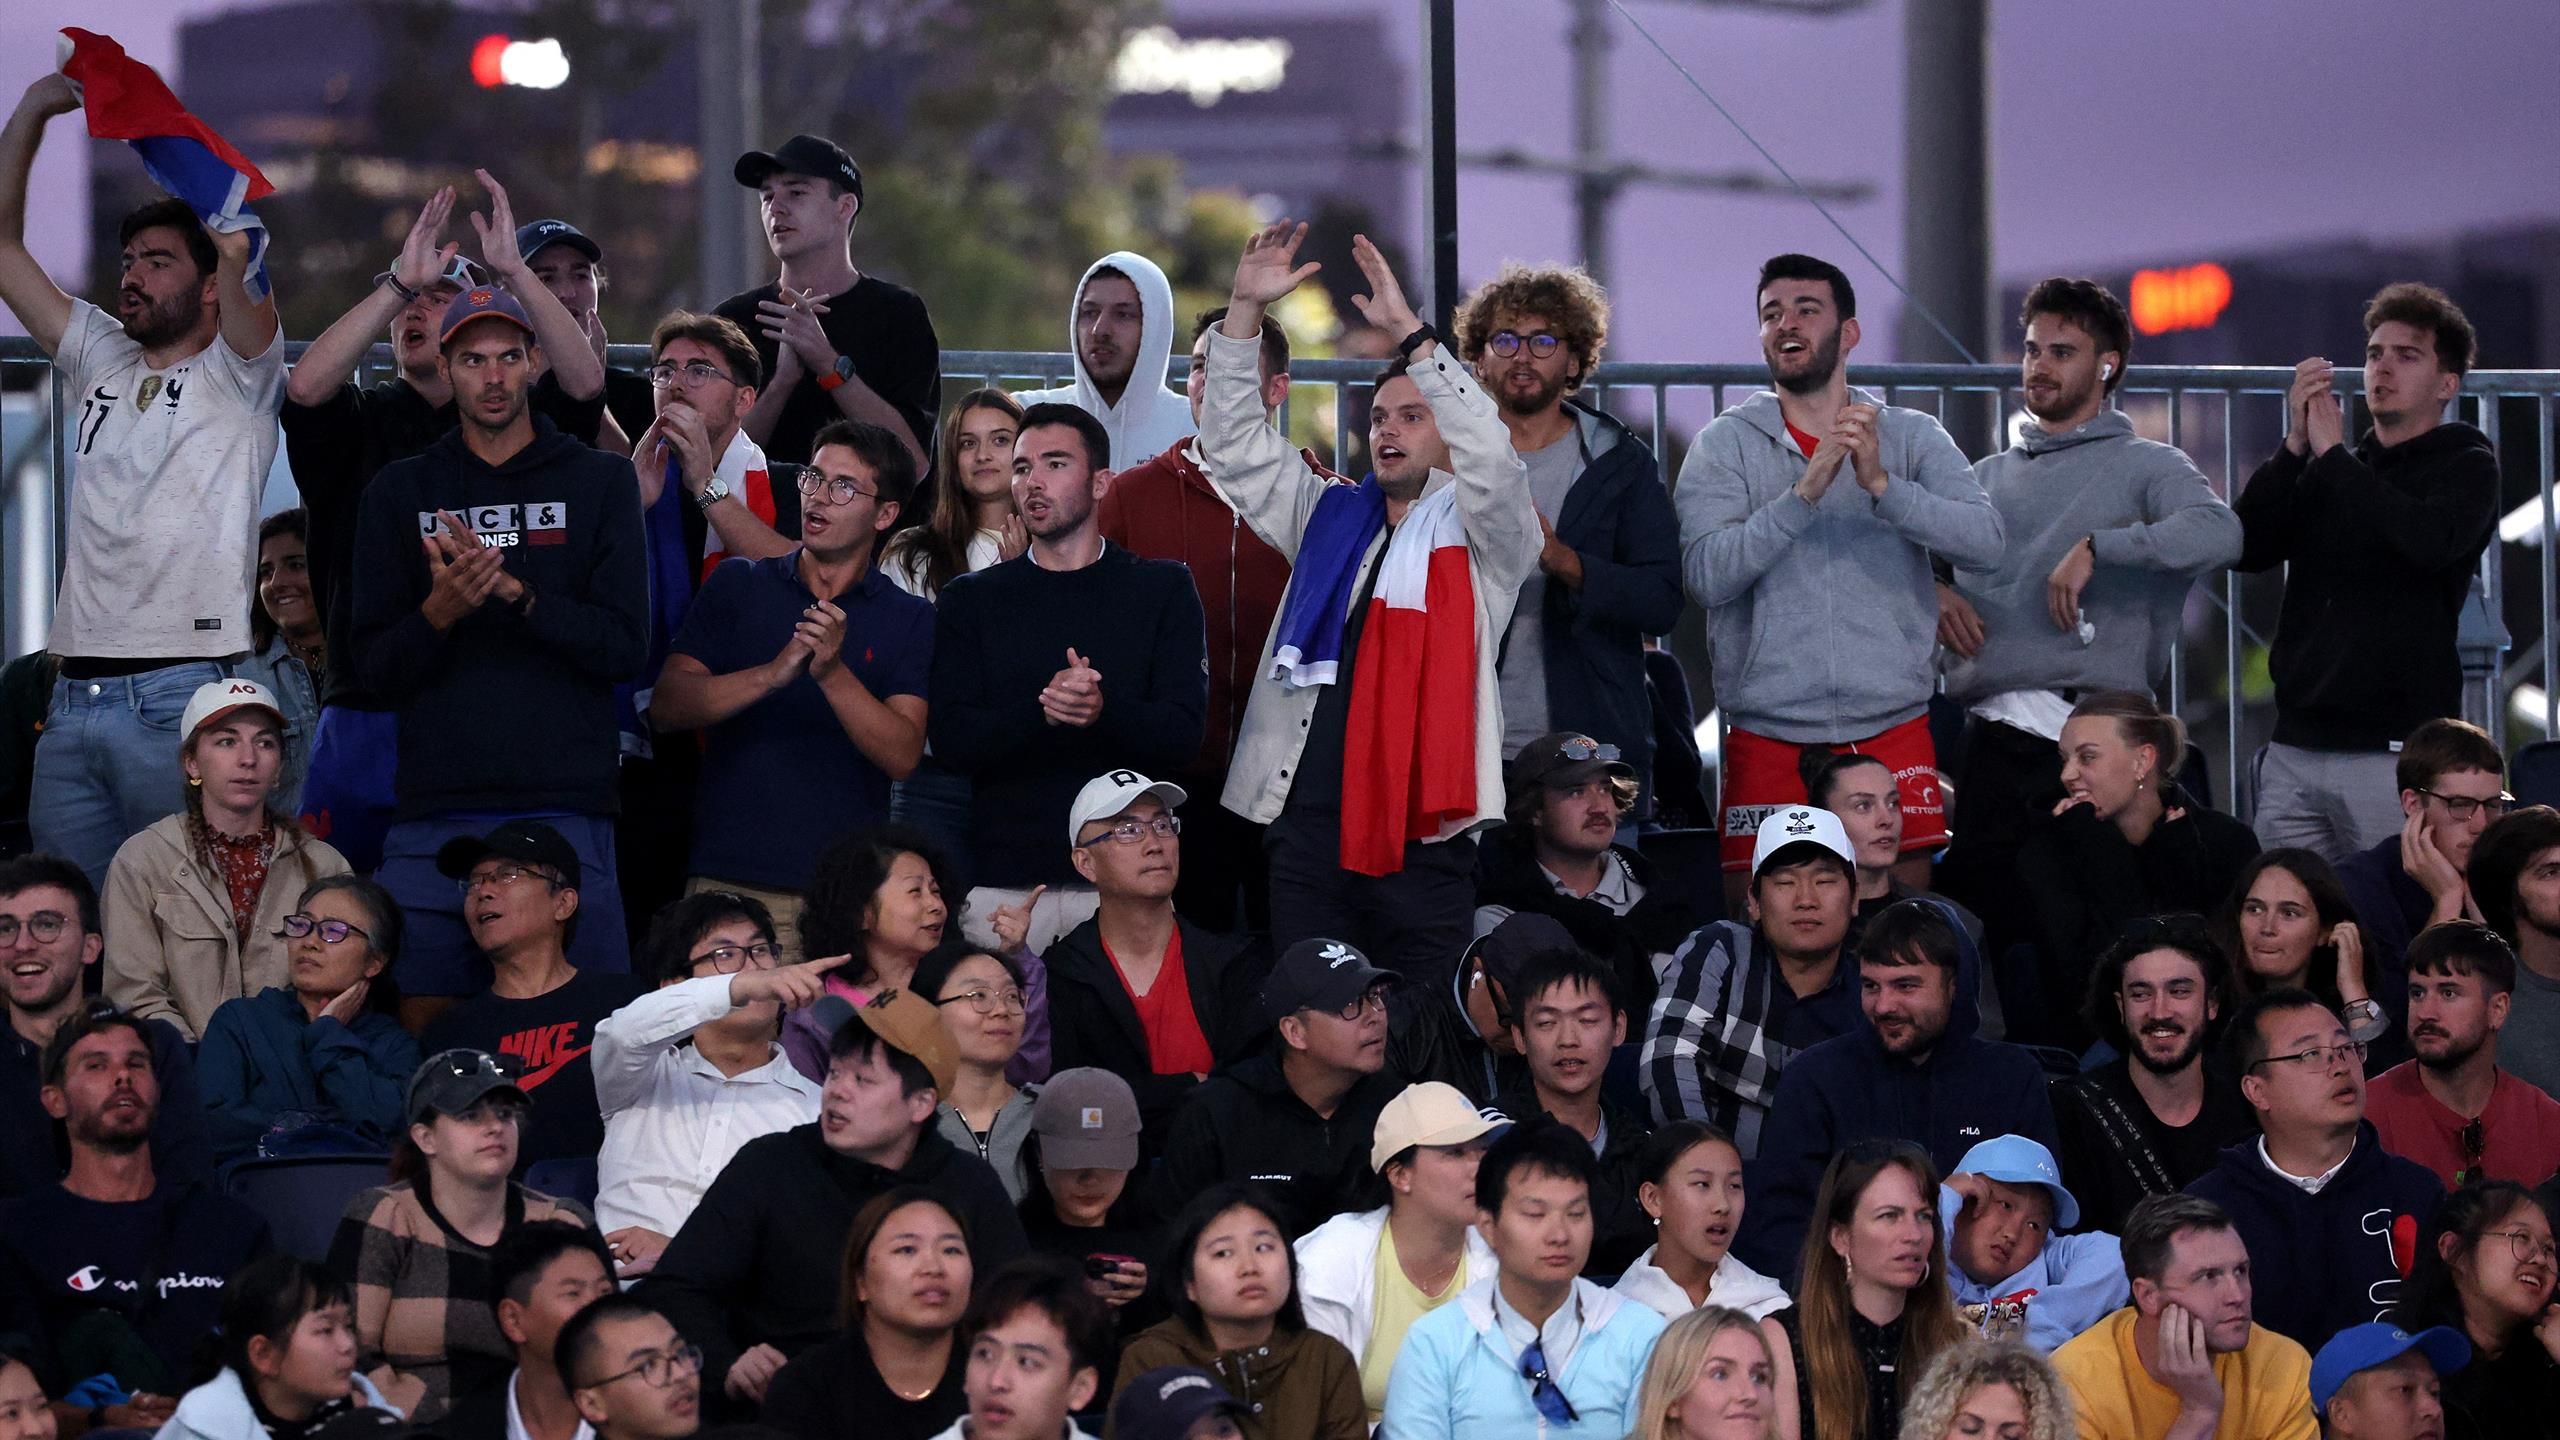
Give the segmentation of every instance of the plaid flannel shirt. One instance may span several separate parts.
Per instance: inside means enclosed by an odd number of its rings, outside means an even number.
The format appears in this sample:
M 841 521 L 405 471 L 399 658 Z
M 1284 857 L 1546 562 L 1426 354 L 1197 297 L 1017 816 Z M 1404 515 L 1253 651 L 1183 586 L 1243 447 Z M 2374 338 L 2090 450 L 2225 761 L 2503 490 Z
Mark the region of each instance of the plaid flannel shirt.
M 1756 1156 L 1761 1128 L 1785 1066 L 1799 1048 L 1768 1033 L 1773 986 L 1779 982 L 1777 959 L 1755 927 L 1721 920 L 1701 927 L 1682 943 L 1662 976 L 1662 986 L 1646 1018 L 1639 1057 L 1639 1085 L 1649 1100 L 1657 1125 L 1684 1119 L 1704 1119 L 1732 1134 L 1744 1158 Z M 1854 961 L 1844 953 L 1840 964 L 1854 968 Z

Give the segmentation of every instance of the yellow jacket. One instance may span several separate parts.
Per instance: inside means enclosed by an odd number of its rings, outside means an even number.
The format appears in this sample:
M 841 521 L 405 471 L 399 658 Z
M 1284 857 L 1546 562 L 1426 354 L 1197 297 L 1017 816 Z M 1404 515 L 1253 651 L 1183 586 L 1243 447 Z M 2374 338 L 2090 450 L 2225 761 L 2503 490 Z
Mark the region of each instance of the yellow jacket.
M 2177 1395 L 2148 1372 L 2137 1353 L 2134 1339 L 2137 1310 L 2126 1306 L 2053 1352 L 2052 1361 L 2073 1397 L 2080 1440 L 2160 1440 L 2175 1421 L 2180 1406 Z M 2213 1369 L 2226 1397 L 2215 1440 L 2318 1440 L 2319 1431 L 2309 1397 L 2310 1356 L 2299 1343 L 2254 1324 L 2244 1350 L 2214 1356 Z

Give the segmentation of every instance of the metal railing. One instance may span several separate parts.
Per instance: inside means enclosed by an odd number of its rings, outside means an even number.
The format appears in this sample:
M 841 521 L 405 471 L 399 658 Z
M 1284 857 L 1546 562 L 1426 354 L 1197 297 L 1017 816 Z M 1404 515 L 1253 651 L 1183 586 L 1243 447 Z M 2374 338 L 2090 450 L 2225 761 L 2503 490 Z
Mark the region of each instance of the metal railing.
M 2464 631 L 2467 713 L 2503 739 L 2511 715 L 2546 737 L 2560 734 L 2560 581 L 2554 489 L 2554 406 L 2560 403 L 2560 371 L 2477 370 L 2467 377 L 2455 410 L 2498 444 L 2510 496 L 2529 481 L 2537 498 L 2510 514 L 2481 565 Z M 2141 435 L 2185 449 L 2217 493 L 2227 500 L 2282 439 L 2291 366 L 2132 366 L 2117 398 Z M 7 611 L 11 654 L 37 644 L 59 566 L 67 485 L 61 436 L 67 398 L 41 352 L 23 337 L 0 339 L 0 384 L 35 403 L 37 423 L 0 430 L 5 442 Z M 2226 573 L 2201 580 L 2171 666 L 2167 699 L 2221 753 L 2230 807 L 2246 812 L 2243 764 L 2270 711 L 2254 675 L 2267 639 L 2251 615 L 2272 616 L 2277 581 Z M 1603 363 L 1585 392 L 1623 420 L 1663 458 L 1667 483 L 1697 426 L 1768 382 L 1760 365 L 1613 362 Z M 1932 364 L 1854 366 L 1852 383 L 1941 416 L 1973 457 L 2009 430 L 2021 410 L 2014 367 Z M 1302 359 L 1293 364 L 1291 402 L 1283 424 L 1350 472 L 1363 448 L 1365 400 L 1380 363 L 1368 360 Z M 1065 353 L 947 350 L 942 355 L 945 399 L 983 383 L 1014 389 L 1062 383 L 1073 371 Z M 2538 621 L 2529 651 L 2506 662 L 2508 596 L 2528 593 L 2536 603 L 2518 618 Z M 2361 372 L 2341 365 L 2336 389 L 2351 400 L 2361 392 Z M 646 365 L 646 347 L 616 345 L 611 358 L 617 365 Z M 1176 357 L 1167 379 L 1179 389 L 1188 360 Z M 370 364 L 387 367 L 388 347 L 377 347 Z M 1694 610 L 1684 644 L 1698 644 Z

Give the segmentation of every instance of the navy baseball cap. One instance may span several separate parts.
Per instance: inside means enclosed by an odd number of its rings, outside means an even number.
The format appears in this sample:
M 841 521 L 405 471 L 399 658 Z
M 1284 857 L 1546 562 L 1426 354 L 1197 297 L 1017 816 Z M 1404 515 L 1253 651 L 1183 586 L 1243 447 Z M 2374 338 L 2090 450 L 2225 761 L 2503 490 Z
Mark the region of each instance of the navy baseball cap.
M 852 193 L 859 203 L 863 198 L 863 181 L 858 167 L 846 151 L 831 141 L 812 135 L 797 134 L 773 151 L 752 151 L 740 156 L 732 170 L 735 180 L 747 188 L 758 188 L 775 173 L 799 174 L 827 180 Z
M 566 220 L 547 218 L 527 223 L 517 229 L 515 240 L 520 258 L 528 261 L 541 250 L 553 244 L 564 244 L 584 255 L 592 262 L 601 264 L 604 258 L 599 244 Z
M 446 842 L 436 854 L 438 872 L 451 879 L 465 880 L 484 859 L 496 858 L 545 867 L 561 875 L 564 887 L 580 889 L 581 863 L 575 848 L 558 830 L 539 822 L 521 821 L 503 824 L 481 836 L 460 836 Z
M 1145 1372 L 1129 1382 L 1111 1407 L 1109 1431 L 1119 1440 L 1185 1440 L 1193 1426 L 1208 1416 L 1223 1413 L 1242 1422 L 1251 1412 L 1207 1370 L 1190 1366 L 1164 1366 Z
M 2413 1348 L 2422 1351 L 2439 1376 L 2462 1369 L 2471 1360 L 2471 1345 L 2464 1335 L 2448 1327 L 2436 1326 L 2411 1334 L 2387 1322 L 2372 1322 L 2343 1329 L 2323 1345 L 2311 1364 L 2310 1391 L 2316 1410 L 2325 1415 L 2331 1401 L 2347 1380 L 2357 1373 L 2391 1361 Z
M 501 286 L 485 285 L 458 293 L 448 304 L 444 312 L 439 333 L 439 344 L 448 343 L 461 328 L 479 319 L 495 318 L 516 326 L 529 337 L 534 336 L 534 329 L 520 302 Z

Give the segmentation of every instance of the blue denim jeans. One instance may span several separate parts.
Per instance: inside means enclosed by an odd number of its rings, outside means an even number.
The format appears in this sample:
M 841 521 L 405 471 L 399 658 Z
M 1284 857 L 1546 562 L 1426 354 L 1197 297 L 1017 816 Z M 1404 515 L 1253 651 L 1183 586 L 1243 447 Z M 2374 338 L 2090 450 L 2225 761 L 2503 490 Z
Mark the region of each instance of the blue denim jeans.
M 29 805 L 29 827 L 34 847 L 76 863 L 102 891 L 113 856 L 127 838 L 184 806 L 180 724 L 186 705 L 200 685 L 226 678 L 234 668 L 221 661 L 191 661 L 131 675 L 89 680 L 58 679 L 35 753 Z
M 509 820 L 535 820 L 557 829 L 580 856 L 579 903 L 567 949 L 568 960 L 582 971 L 629 973 L 629 946 L 618 879 L 614 821 L 609 817 L 552 813 L 444 815 L 393 823 L 384 840 L 382 864 L 376 878 L 402 907 L 405 937 L 393 974 L 403 996 L 475 996 L 490 988 L 493 967 L 474 944 L 463 916 L 463 897 L 456 881 L 441 874 L 436 865 L 437 852 L 452 838 L 482 835 Z

